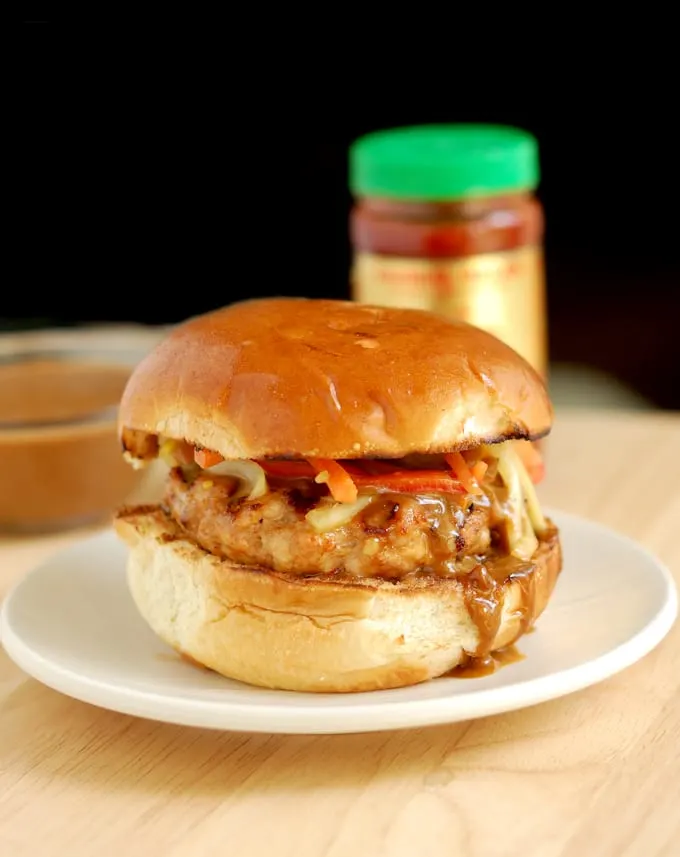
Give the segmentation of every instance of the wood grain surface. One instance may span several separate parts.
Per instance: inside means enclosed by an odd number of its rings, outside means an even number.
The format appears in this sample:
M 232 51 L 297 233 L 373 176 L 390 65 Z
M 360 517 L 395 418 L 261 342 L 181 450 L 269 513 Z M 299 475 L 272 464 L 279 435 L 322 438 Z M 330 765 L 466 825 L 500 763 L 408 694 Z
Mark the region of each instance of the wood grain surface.
M 299 857 L 421 857 L 522 855 L 526 857 L 673 857 L 680 852 L 680 628 L 677 624 L 663 643 L 643 661 L 599 685 L 557 700 L 513 713 L 455 725 L 396 732 L 339 736 L 276 736 L 223 733 L 164 725 L 112 713 L 69 699 L 25 677 L 0 650 L 0 854 L 4 857 L 202 857 L 208 855 Z M 680 579 L 680 415 L 564 412 L 547 444 L 548 476 L 539 493 L 545 503 L 589 517 L 635 538 L 659 556 Z M 0 596 L 30 567 L 83 533 L 28 540 L 0 540 Z

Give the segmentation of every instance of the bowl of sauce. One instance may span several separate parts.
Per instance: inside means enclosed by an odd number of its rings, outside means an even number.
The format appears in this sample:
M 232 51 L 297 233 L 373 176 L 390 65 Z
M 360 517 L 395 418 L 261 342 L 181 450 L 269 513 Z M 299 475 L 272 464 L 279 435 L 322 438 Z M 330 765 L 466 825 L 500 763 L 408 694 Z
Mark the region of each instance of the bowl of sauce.
M 124 462 L 117 436 L 117 410 L 122 392 L 132 369 L 157 340 L 159 333 L 136 331 L 132 338 L 120 329 L 114 337 L 76 330 L 0 336 L 0 532 L 21 534 L 56 531 L 107 522 L 116 507 L 125 502 L 138 490 L 141 476 Z

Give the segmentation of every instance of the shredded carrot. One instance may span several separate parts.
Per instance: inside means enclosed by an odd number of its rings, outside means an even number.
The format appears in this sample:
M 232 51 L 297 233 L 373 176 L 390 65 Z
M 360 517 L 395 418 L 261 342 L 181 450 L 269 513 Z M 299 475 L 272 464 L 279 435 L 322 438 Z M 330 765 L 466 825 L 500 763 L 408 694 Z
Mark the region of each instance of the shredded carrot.
M 488 464 L 484 461 L 479 460 L 471 469 L 471 473 L 478 484 L 480 484 L 488 468 Z
M 224 460 L 220 454 L 203 448 L 197 448 L 194 452 L 194 459 L 199 466 L 205 469 L 220 463 Z
M 349 503 L 356 501 L 358 494 L 357 487 L 349 473 L 335 460 L 311 458 L 307 460 L 317 473 L 315 481 L 319 483 L 325 483 L 334 499 L 338 502 Z
M 481 494 L 482 492 L 477 480 L 460 452 L 455 452 L 445 455 L 445 459 L 466 491 L 471 494 Z

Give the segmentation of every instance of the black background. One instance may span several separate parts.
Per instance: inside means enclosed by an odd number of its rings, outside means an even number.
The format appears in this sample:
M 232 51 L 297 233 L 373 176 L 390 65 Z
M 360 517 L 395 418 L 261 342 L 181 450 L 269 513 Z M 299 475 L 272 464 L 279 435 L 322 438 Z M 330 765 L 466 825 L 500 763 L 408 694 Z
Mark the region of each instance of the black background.
M 665 408 L 680 408 L 680 293 L 677 108 L 672 75 L 647 61 L 643 72 L 625 55 L 615 60 L 603 55 L 586 71 L 580 64 L 534 60 L 527 72 L 506 56 L 494 66 L 488 56 L 477 74 L 470 53 L 442 71 L 391 66 L 376 56 L 358 53 L 350 60 L 303 54 L 302 40 L 277 53 L 248 53 L 253 44 L 246 39 L 239 61 L 234 63 L 235 33 L 216 47 L 206 26 L 130 42 L 79 40 L 68 34 L 58 43 L 31 29 L 18 79 L 16 176 L 19 186 L 9 237 L 18 265 L 2 286 L 0 325 L 6 328 L 99 321 L 172 322 L 242 298 L 272 294 L 347 297 L 349 269 L 347 147 L 355 137 L 372 129 L 426 122 L 484 121 L 513 124 L 531 130 L 539 140 L 543 178 L 539 192 L 547 218 L 546 248 L 551 356 L 555 360 L 588 364 L 614 373 Z

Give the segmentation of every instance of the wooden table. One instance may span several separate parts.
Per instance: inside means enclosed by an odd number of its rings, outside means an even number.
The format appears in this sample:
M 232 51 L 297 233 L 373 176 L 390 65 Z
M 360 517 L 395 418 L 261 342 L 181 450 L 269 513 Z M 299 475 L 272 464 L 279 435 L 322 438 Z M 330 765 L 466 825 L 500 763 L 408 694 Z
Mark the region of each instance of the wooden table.
M 680 625 L 642 662 L 602 684 L 564 698 L 510 714 L 455 725 L 389 733 L 320 737 L 229 734 L 157 724 L 105 711 L 64 697 L 27 678 L 0 651 L 0 853 L 5 857 L 201 857 L 205 855 L 316 857 L 403 855 L 407 857 L 498 857 L 669 857 L 680 853 Z M 540 491 L 544 502 L 585 515 L 635 537 L 663 559 L 680 582 L 680 415 L 608 413 L 561 414 L 548 446 L 549 476 Z M 0 541 L 0 593 L 29 568 L 78 535 L 28 541 Z

